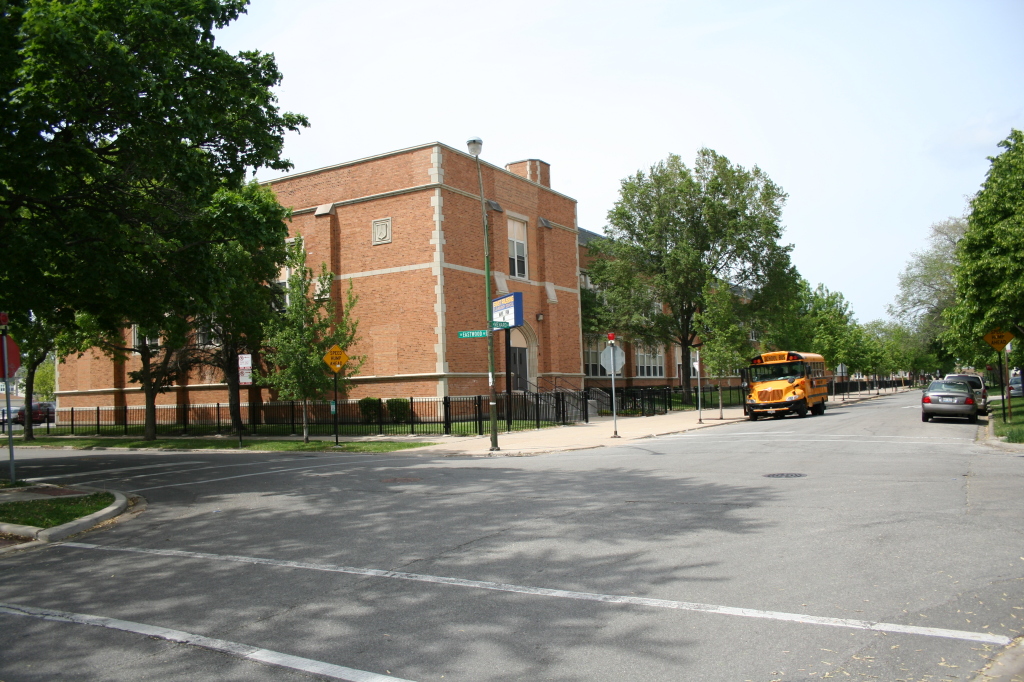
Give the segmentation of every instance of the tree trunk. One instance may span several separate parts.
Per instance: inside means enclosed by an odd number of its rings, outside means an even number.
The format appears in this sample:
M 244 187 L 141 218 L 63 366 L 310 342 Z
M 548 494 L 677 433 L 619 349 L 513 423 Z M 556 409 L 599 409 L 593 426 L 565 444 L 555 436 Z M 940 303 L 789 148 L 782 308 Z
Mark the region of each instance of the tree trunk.
M 302 414 L 303 418 L 303 443 L 309 443 L 309 435 L 308 412 L 308 400 L 304 398 L 302 402 L 303 408 Z
M 228 390 L 229 410 L 232 432 L 237 434 L 242 432 L 244 426 L 241 413 L 240 402 L 241 404 L 238 364 L 238 356 L 237 347 L 230 347 L 225 346 L 223 354 L 223 371 Z
M 155 403 L 156 397 L 156 392 L 151 385 L 146 384 L 143 388 L 145 400 L 145 419 L 143 439 L 149 441 L 156 440 L 156 407 Z
M 25 395 L 25 418 L 23 434 L 23 441 L 27 442 L 35 440 L 33 424 L 33 404 L 34 384 L 35 374 L 38 367 L 41 362 L 30 363 L 26 368 Z M 48 416 L 43 417 L 48 419 Z
M 680 380 L 680 384 L 683 389 L 682 403 L 687 405 L 693 404 L 691 379 L 692 367 L 690 355 L 690 346 L 681 344 L 681 353 L 683 361 L 682 365 L 683 371 Z

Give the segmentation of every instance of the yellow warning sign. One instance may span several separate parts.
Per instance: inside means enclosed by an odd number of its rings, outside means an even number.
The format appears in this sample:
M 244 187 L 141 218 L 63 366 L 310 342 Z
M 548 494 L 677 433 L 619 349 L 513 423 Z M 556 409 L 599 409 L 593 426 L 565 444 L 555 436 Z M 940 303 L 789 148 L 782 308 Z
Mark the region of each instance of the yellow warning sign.
M 323 357 L 323 361 L 329 366 L 334 373 L 340 372 L 342 368 L 349 360 L 349 356 L 338 345 L 334 345 Z
M 1002 351 L 1008 343 L 1009 343 L 1015 338 L 1013 334 L 1009 332 L 1003 331 L 999 328 L 995 328 L 983 337 L 985 341 L 997 351 Z

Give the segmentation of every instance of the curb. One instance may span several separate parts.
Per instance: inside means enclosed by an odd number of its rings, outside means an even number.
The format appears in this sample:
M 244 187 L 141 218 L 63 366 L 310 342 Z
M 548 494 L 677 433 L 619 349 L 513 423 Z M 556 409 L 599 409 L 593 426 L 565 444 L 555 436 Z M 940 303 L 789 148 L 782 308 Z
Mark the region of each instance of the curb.
M 128 507 L 128 497 L 124 492 L 112 490 L 91 489 L 100 492 L 108 492 L 114 495 L 115 499 L 113 503 L 103 509 L 88 515 L 61 525 L 45 529 L 24 525 L 0 523 L 0 532 L 8 533 L 31 538 L 41 543 L 55 542 L 89 529 L 98 524 L 122 513 Z M 23 543 L 0 550 L 0 554 L 15 548 L 22 549 L 33 543 Z
M 1024 638 L 1018 637 L 992 658 L 989 663 L 976 677 L 972 678 L 972 682 L 1018 682 L 1024 678 Z

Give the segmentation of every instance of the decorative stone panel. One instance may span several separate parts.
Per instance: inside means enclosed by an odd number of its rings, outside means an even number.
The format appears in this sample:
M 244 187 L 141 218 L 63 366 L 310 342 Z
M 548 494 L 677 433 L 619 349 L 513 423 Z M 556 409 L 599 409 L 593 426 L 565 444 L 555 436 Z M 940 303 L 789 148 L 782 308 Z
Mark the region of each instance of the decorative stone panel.
M 374 245 L 388 244 L 392 242 L 392 227 L 391 218 L 390 217 L 372 221 L 371 231 L 372 243 Z

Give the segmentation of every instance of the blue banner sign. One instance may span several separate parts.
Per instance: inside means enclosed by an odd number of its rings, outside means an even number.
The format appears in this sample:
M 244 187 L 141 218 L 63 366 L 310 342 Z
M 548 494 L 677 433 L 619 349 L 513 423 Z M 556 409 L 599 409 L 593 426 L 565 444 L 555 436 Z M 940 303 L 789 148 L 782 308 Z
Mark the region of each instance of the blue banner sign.
M 523 304 L 521 292 L 514 292 L 492 299 L 492 314 L 494 322 L 506 322 L 509 327 L 517 327 L 523 325 Z

